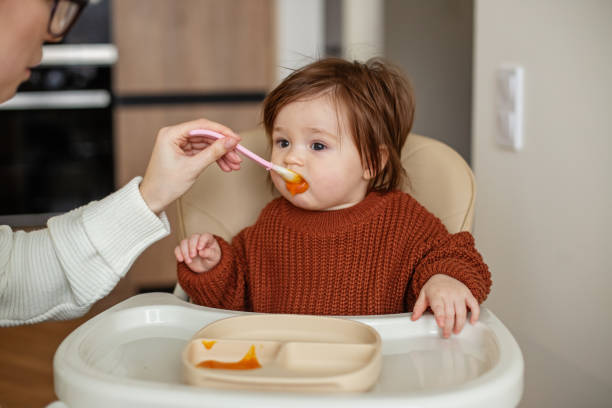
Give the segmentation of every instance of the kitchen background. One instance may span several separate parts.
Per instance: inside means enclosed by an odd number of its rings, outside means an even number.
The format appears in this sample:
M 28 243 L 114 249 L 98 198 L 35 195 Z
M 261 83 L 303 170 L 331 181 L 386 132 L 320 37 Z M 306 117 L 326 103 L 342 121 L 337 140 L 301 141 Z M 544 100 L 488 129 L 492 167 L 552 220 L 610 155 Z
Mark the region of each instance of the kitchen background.
M 612 2 L 605 0 L 427 0 L 99 0 L 92 3 L 74 31 L 62 43 L 45 49 L 45 64 L 33 74 L 16 99 L 0 106 L 0 153 L 1 223 L 28 229 L 37 228 L 49 216 L 103 196 L 144 171 L 158 128 L 202 116 L 228 125 L 240 132 L 259 125 L 259 105 L 266 92 L 292 69 L 326 54 L 361 59 L 381 55 L 401 66 L 412 79 L 418 104 L 414 132 L 444 141 L 458 151 L 474 168 L 478 190 L 474 232 L 478 248 L 492 269 L 494 285 L 486 305 L 509 327 L 523 350 L 526 365 L 525 392 L 521 407 L 605 407 L 612 402 L 611 301 L 608 288 L 612 287 L 611 190 L 612 73 Z M 0 407 L 41 406 L 52 401 L 52 355 L 63 338 L 81 322 L 113 304 L 141 291 L 169 290 L 176 281 L 172 251 L 177 239 L 172 235 L 148 249 L 109 297 L 100 301 L 84 319 L 0 330 Z M 517 151 L 498 145 L 496 72 L 507 63 L 520 65 L 525 69 L 524 147 Z M 174 208 L 168 208 L 169 221 L 174 222 Z

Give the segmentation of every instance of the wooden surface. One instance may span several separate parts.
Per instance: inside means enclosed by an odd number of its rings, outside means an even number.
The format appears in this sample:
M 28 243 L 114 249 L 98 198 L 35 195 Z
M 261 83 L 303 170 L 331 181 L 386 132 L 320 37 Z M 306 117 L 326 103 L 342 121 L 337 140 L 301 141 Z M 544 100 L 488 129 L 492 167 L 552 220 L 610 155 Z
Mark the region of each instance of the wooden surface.
M 115 156 L 116 180 L 117 186 L 122 186 L 135 176 L 144 174 L 153 146 L 158 129 L 165 126 L 204 117 L 226 124 L 237 131 L 256 127 L 260 116 L 260 107 L 258 103 L 232 105 L 202 105 L 147 107 L 119 107 L 115 112 Z M 165 209 L 172 228 L 172 234 L 149 247 L 136 261 L 128 274 L 134 285 L 139 288 L 164 287 L 176 284 L 176 262 L 173 251 L 178 241 L 175 204 Z
M 68 321 L 48 322 L 33 325 L 5 328 L 0 328 L 0 408 L 10 408 L 43 407 L 57 399 L 54 392 L 53 383 L 53 368 L 52 363 L 55 352 L 64 338 L 80 325 L 92 317 L 113 305 L 135 294 L 134 288 L 128 277 L 122 280 L 108 296 L 95 304 L 87 315 L 78 319 Z
M 115 91 L 121 95 L 126 94 L 195 93 L 233 91 L 261 91 L 269 88 L 274 78 L 273 0 L 114 0 L 113 5 L 114 38 L 118 47 L 119 57 L 114 76 Z

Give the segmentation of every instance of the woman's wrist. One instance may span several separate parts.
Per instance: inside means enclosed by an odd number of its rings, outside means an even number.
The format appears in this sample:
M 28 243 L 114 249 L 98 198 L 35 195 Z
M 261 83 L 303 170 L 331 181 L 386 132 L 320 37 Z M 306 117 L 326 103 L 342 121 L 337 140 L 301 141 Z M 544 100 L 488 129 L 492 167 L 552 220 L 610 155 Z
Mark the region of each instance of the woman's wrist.
M 144 202 L 149 208 L 152 212 L 158 215 L 163 211 L 166 206 L 158 197 L 159 195 L 152 191 L 147 182 L 144 179 L 139 186 L 139 190 Z

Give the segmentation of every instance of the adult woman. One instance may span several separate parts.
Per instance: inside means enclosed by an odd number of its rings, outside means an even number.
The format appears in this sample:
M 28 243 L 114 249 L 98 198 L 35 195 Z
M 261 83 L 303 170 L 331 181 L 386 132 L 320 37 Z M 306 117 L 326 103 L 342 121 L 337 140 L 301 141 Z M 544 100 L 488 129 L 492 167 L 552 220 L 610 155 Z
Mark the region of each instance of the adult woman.
M 0 226 L 0 326 L 34 323 L 49 319 L 69 319 L 85 313 L 94 302 L 107 294 L 127 271 L 137 256 L 147 247 L 169 233 L 169 225 L 163 211 L 166 206 L 185 192 L 204 169 L 216 160 L 224 171 L 238 170 L 240 166 L 240 158 L 233 150 L 239 138 L 229 129 L 216 123 L 201 119 L 160 130 L 144 178 L 137 177 L 118 191 L 103 199 L 49 220 L 47 228 L 29 233 L 14 232 L 7 226 Z M 62 37 L 72 25 L 85 5 L 87 0 L 0 0 L 0 103 L 14 95 L 19 83 L 29 78 L 30 67 L 39 64 L 42 56 L 42 44 Z M 211 145 L 188 136 L 190 130 L 203 127 L 218 131 L 228 136 Z

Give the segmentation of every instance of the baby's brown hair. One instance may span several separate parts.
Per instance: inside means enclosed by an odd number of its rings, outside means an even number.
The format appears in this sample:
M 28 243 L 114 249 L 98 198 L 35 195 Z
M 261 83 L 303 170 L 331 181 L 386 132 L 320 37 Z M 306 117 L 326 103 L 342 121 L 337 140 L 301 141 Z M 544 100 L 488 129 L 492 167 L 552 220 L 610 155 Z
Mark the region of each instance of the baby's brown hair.
M 371 59 L 363 63 L 356 61 L 352 62 L 337 58 L 326 58 L 307 65 L 293 72 L 268 94 L 263 103 L 263 121 L 267 136 L 271 138 L 276 117 L 283 107 L 293 102 L 329 92 L 335 103 L 337 112 L 344 110 L 351 135 L 361 155 L 361 160 L 365 168 L 378 169 L 369 184 L 369 191 L 378 191 L 387 192 L 401 187 L 405 173 L 401 163 L 401 150 L 412 127 L 414 115 L 414 100 L 412 88 L 408 80 L 399 69 L 379 59 Z M 384 161 L 383 150 L 387 152 L 387 163 L 380 169 Z

